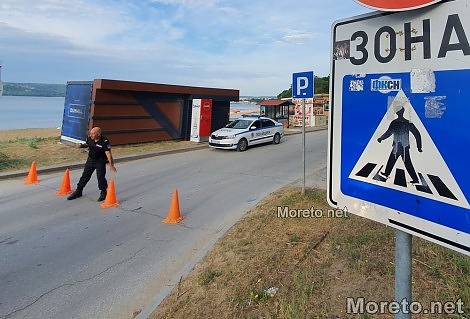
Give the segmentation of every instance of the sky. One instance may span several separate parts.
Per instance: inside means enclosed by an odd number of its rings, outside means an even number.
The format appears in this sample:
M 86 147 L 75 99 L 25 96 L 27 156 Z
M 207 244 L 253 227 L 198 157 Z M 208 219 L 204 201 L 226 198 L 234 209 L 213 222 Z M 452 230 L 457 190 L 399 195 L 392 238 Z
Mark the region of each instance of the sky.
M 329 0 L 295 1 L 291 0 L 72 0 L 0 0 L 0 62 L 2 66 L 2 81 L 9 82 L 65 84 L 69 81 L 91 81 L 95 79 L 110 79 L 218 88 L 238 89 L 241 96 L 275 96 L 291 86 L 293 73 L 311 71 L 318 77 L 328 76 L 330 72 L 331 25 L 337 20 L 372 12 L 353 0 L 343 0 L 336 2 Z

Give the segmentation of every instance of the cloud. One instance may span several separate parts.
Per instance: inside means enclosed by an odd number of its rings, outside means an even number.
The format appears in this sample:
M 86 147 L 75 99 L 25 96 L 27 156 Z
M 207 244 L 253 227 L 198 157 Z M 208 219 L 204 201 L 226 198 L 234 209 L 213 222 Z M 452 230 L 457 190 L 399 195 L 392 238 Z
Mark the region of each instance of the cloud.
M 0 7 L 0 18 L 2 22 L 12 29 L 39 36 L 47 36 L 65 39 L 75 44 L 87 47 L 95 44 L 111 34 L 117 34 L 124 29 L 114 22 L 115 18 L 113 10 L 105 10 L 105 8 L 91 4 L 86 4 L 81 1 L 75 1 L 67 2 L 63 1 L 43 0 L 37 1 L 33 7 L 30 1 L 18 0 L 2 0 Z
M 288 29 L 284 30 L 284 35 L 282 38 L 282 40 L 289 43 L 298 44 L 304 44 L 314 39 L 317 36 L 312 32 L 307 31 L 303 30 L 299 30 Z
M 310 3 L 300 3 L 296 1 L 200 0 L 36 0 L 33 6 L 30 0 L 1 0 L 0 5 L 0 58 L 3 62 L 3 80 L 11 82 L 38 82 L 61 83 L 68 80 L 92 80 L 99 77 L 173 84 L 238 88 L 242 95 L 275 95 L 289 87 L 292 73 L 310 70 L 321 76 L 329 75 L 330 28 L 334 20 L 368 11 L 352 1 L 339 8 L 324 0 L 320 0 Z M 49 72 L 37 72 L 37 65 L 43 66 Z

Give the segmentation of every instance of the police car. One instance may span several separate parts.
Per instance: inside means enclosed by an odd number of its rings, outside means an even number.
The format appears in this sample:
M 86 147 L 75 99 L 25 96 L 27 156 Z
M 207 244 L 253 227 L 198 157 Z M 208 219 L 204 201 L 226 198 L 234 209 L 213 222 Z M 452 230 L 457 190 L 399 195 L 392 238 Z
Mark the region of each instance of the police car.
M 209 139 L 209 146 L 214 148 L 227 149 L 235 149 L 241 152 L 245 151 L 248 147 L 252 145 L 270 142 L 278 145 L 284 134 L 284 128 L 282 124 L 269 118 L 257 116 L 255 117 L 246 116 L 233 121 L 228 124 L 223 128 L 212 133 Z

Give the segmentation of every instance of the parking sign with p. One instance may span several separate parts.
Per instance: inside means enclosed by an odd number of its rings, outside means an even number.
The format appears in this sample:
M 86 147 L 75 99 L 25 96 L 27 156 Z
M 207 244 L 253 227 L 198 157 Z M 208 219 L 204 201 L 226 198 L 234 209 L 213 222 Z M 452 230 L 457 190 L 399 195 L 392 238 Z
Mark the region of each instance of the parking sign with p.
M 313 98 L 314 94 L 314 74 L 312 70 L 307 72 L 295 73 L 293 75 L 292 90 L 292 94 L 293 98 Z

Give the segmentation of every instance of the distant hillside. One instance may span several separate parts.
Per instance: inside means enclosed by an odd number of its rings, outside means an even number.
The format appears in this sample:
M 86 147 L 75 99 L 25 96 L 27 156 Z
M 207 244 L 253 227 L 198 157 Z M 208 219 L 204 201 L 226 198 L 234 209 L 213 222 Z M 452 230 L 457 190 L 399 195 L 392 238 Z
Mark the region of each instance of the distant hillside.
M 17 83 L 3 82 L 3 96 L 31 96 L 54 97 L 65 97 L 66 89 L 66 84 L 54 84 L 32 83 Z

